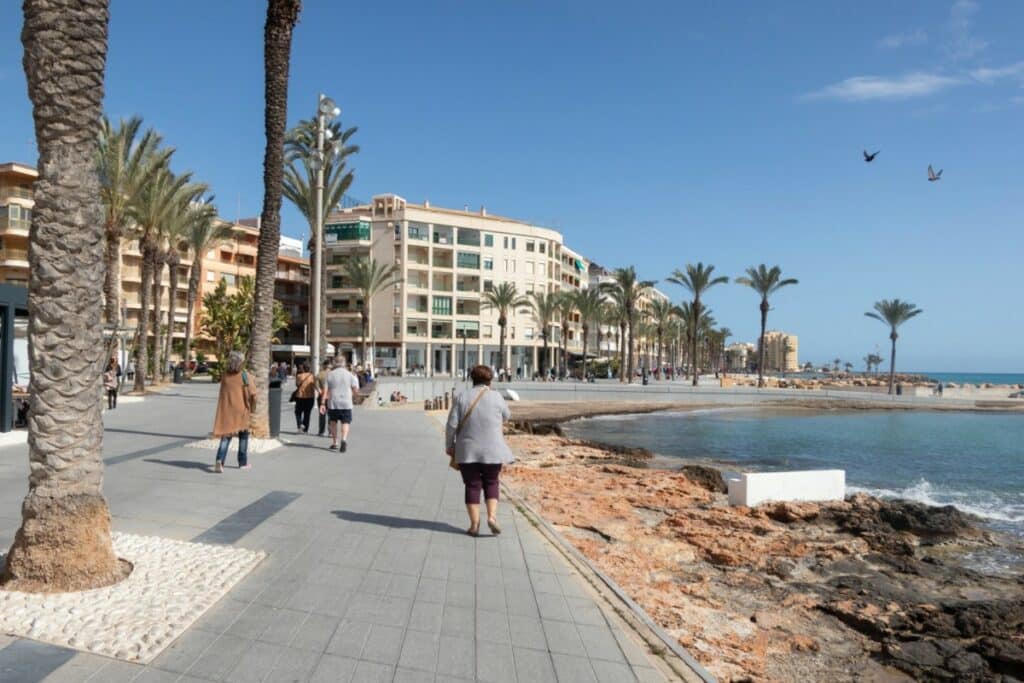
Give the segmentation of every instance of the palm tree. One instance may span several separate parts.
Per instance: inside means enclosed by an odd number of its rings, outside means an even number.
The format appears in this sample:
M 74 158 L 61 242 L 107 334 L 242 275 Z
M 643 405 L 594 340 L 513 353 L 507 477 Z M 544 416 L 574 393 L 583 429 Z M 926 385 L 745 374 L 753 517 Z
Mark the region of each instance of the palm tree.
M 528 294 L 527 302 L 538 325 L 543 343 L 543 351 L 539 368 L 540 375 L 544 376 L 549 358 L 548 347 L 551 325 L 560 309 L 561 294 L 557 292 L 548 293 L 541 291 L 535 291 Z
M 656 281 L 644 281 L 638 280 L 634 266 L 629 267 L 616 269 L 613 274 L 614 281 L 605 285 L 605 290 L 615 302 L 623 315 L 623 320 L 619 323 L 621 327 L 628 329 L 628 363 L 626 363 L 626 373 L 627 381 L 632 382 L 635 368 L 633 347 L 637 308 L 645 289 L 652 287 Z M 627 360 L 624 354 L 623 361 Z
M 898 299 L 892 300 L 881 300 L 874 304 L 874 311 L 865 313 L 866 316 L 879 320 L 890 327 L 891 351 L 888 394 L 893 394 L 894 390 L 896 342 L 898 338 L 898 328 L 904 323 L 923 312 L 911 303 L 902 301 Z
M 311 236 L 309 243 L 311 267 L 315 267 L 315 262 L 318 257 L 312 235 L 316 228 L 316 172 L 312 164 L 317 148 L 317 120 L 315 116 L 308 120 L 302 120 L 288 132 L 285 143 L 285 166 L 283 181 L 283 194 L 305 217 L 309 226 Z M 354 172 L 346 167 L 346 157 L 359 152 L 359 146 L 347 144 L 358 129 L 354 127 L 343 129 L 339 120 L 335 119 L 325 129 L 333 144 L 325 146 L 323 159 L 324 169 L 324 184 L 322 214 L 325 218 L 334 207 L 338 206 L 354 180 Z M 326 349 L 326 318 L 327 296 L 321 296 L 319 303 L 310 299 L 310 311 L 315 305 L 320 305 L 320 349 Z M 321 293 L 326 291 L 327 270 L 321 266 Z
M 250 427 L 255 437 L 266 437 L 269 431 L 268 390 L 266 367 L 269 362 L 274 312 L 274 291 L 280 236 L 280 213 L 282 198 L 290 55 L 293 30 L 301 8 L 301 0 L 268 0 L 264 35 L 265 127 L 266 144 L 263 165 L 264 194 L 260 223 L 252 327 L 248 351 L 248 364 L 257 395 L 257 409 L 251 413 Z
M 693 309 L 692 302 L 683 302 L 678 306 L 679 316 L 681 320 L 680 337 L 683 342 L 683 357 L 686 368 L 684 377 L 689 377 L 694 370 L 691 356 L 695 339 L 694 333 L 696 328 L 693 319 Z
M 499 338 L 499 372 L 505 368 L 505 347 L 506 331 L 509 312 L 519 307 L 531 305 L 531 301 L 518 293 L 514 284 L 509 282 L 502 282 L 484 293 L 483 300 L 484 307 L 496 310 L 498 314 Z
M 851 374 L 854 364 L 851 362 L 846 362 L 845 364 L 845 368 L 847 375 Z
M 2 580 L 8 590 L 44 592 L 77 591 L 109 585 L 124 575 L 112 547 L 109 510 L 102 492 L 102 424 L 99 400 L 101 367 L 106 358 L 101 325 L 104 258 L 104 215 L 96 166 L 107 44 L 108 4 L 106 0 L 24 0 L 23 11 L 24 66 L 33 115 L 39 158 L 29 252 L 29 352 L 34 360 L 29 386 L 32 399 L 28 443 L 31 474 L 28 493 L 22 505 L 23 522 L 7 555 Z
M 364 364 L 372 365 L 373 359 L 367 357 L 367 337 L 371 320 L 371 304 L 372 298 L 385 289 L 401 282 L 401 267 L 395 264 L 386 264 L 379 262 L 371 256 L 353 257 L 347 261 L 344 267 L 352 288 L 358 289 L 363 297 L 363 306 L 360 311 L 361 319 L 361 356 Z
M 764 387 L 764 370 L 765 340 L 767 317 L 770 309 L 769 297 L 783 287 L 798 284 L 798 280 L 792 278 L 782 279 L 781 269 L 776 265 L 769 269 L 763 263 L 756 268 L 752 267 L 746 269 L 747 276 L 736 278 L 737 283 L 750 287 L 761 297 L 760 308 L 761 331 L 759 341 L 758 382 L 759 387 Z
M 714 265 L 705 266 L 701 261 L 696 264 L 687 264 L 685 272 L 677 269 L 672 274 L 668 281 L 684 287 L 693 295 L 691 315 L 694 322 L 694 328 L 698 328 L 702 313 L 702 306 L 701 297 L 707 290 L 716 285 L 728 282 L 728 277 L 723 276 L 713 277 Z M 691 342 L 692 346 L 693 386 L 697 386 L 699 375 L 699 360 L 697 344 L 697 334 L 695 333 Z
M 674 305 L 667 299 L 655 299 L 651 304 L 649 311 L 652 322 L 657 344 L 656 360 L 660 378 L 660 372 L 662 361 L 664 338 L 670 324 L 673 319 L 679 312 L 678 307 Z
M 566 290 L 558 293 L 557 300 L 558 315 L 561 325 L 562 368 L 563 376 L 568 377 L 570 373 L 568 362 L 568 342 L 571 322 L 573 316 L 576 312 L 576 307 L 574 291 L 570 290 Z
M 839 372 L 840 365 L 841 363 L 841 359 L 837 357 L 833 361 L 833 369 L 835 373 Z
M 127 229 L 131 204 L 135 202 L 141 189 L 159 168 L 166 166 L 174 149 L 160 149 L 161 137 L 152 129 L 147 130 L 140 139 L 136 140 L 142 121 L 140 117 L 122 119 L 115 129 L 105 115 L 101 121 L 97 167 L 100 181 L 100 195 L 105 211 L 104 223 L 106 247 L 106 268 L 104 286 L 104 318 L 109 324 L 120 321 L 120 276 L 122 239 Z
M 574 306 L 579 313 L 583 338 L 583 379 L 586 380 L 588 376 L 587 367 L 587 356 L 589 335 L 591 323 L 596 324 L 600 335 L 600 324 L 602 320 L 603 298 L 600 291 L 595 288 L 587 288 L 574 291 Z
M 199 289 L 203 256 L 212 248 L 230 238 L 232 231 L 231 225 L 217 220 L 216 210 L 210 198 L 205 201 L 191 205 L 189 209 L 187 229 L 184 236 L 189 251 L 192 257 L 192 264 L 190 269 L 186 302 L 187 316 L 184 344 L 184 351 L 186 370 L 190 375 L 191 345 L 194 311 Z
M 137 225 L 142 259 L 140 298 L 140 312 L 136 336 L 137 352 L 134 392 L 144 392 L 149 360 L 149 333 L 151 294 L 154 286 L 159 244 L 159 235 L 164 226 L 176 213 L 183 202 L 183 195 L 191 196 L 190 174 L 174 175 L 166 165 L 159 168 L 148 183 L 143 186 L 131 208 L 131 215 Z M 154 354 L 158 354 L 159 346 L 154 345 Z M 159 318 L 154 318 L 155 325 L 159 328 Z

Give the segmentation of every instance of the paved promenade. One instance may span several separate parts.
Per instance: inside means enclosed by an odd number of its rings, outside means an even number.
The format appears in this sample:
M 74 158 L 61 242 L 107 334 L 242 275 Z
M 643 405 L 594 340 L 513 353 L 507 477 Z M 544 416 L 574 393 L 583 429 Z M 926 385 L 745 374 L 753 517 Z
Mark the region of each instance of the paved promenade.
M 106 491 L 117 531 L 266 550 L 268 559 L 147 667 L 0 635 L 0 682 L 71 681 L 119 682 L 224 681 L 600 681 L 662 681 L 664 674 L 633 634 L 628 634 L 556 550 L 512 506 L 502 505 L 499 518 L 505 532 L 499 537 L 467 538 L 461 481 L 446 465 L 437 421 L 414 409 L 357 409 L 347 454 L 327 451 L 327 440 L 295 433 L 289 405 L 282 417 L 284 448 L 250 456 L 253 470 L 235 470 L 235 443 L 224 475 L 211 474 L 214 452 L 185 446 L 206 436 L 212 424 L 217 387 L 195 383 L 121 407 L 106 414 Z M 0 448 L 0 545 L 6 551 L 18 526 L 28 467 L 25 445 Z

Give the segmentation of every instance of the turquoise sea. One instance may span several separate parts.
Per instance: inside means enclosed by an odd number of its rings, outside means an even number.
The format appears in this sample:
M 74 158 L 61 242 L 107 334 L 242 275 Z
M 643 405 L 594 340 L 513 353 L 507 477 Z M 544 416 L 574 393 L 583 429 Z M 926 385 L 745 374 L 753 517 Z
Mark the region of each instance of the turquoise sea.
M 924 375 L 938 382 L 946 383 L 951 382 L 959 384 L 983 384 L 988 383 L 1002 385 L 1011 385 L 1024 384 L 1024 373 L 965 373 L 943 372 L 922 372 L 917 374 Z
M 658 454 L 686 460 L 708 461 L 742 470 L 770 470 L 838 468 L 846 470 L 848 492 L 863 491 L 883 497 L 908 499 L 934 505 L 950 504 L 981 518 L 994 527 L 1024 537 L 1024 415 L 959 412 L 840 412 L 818 413 L 772 409 L 716 408 L 686 412 L 623 416 L 608 416 L 579 420 L 565 425 L 566 435 L 608 443 L 646 448 Z

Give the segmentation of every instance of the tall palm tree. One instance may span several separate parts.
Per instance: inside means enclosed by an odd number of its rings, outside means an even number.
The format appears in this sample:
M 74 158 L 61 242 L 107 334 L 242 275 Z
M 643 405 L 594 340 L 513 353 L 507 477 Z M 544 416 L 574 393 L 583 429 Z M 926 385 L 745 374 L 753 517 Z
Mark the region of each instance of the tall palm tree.
M 866 312 L 865 315 L 880 321 L 890 326 L 891 351 L 888 394 L 894 394 L 896 342 L 898 337 L 898 328 L 904 323 L 923 312 L 911 303 L 902 301 L 898 299 L 888 300 L 882 300 L 875 303 L 873 312 Z
M 34 361 L 30 381 L 31 404 L 28 445 L 31 474 L 28 493 L 22 505 L 23 522 L 7 555 L 2 580 L 9 590 L 46 592 L 75 591 L 109 585 L 124 575 L 112 548 L 109 510 L 102 492 L 102 422 L 100 412 L 101 367 L 105 359 L 101 325 L 104 260 L 104 215 L 96 166 L 97 144 L 102 106 L 109 12 L 107 0 L 24 0 L 23 59 L 34 122 L 39 158 L 29 251 L 29 352 Z
M 316 228 L 316 173 L 311 161 L 315 155 L 317 144 L 317 116 L 301 121 L 287 133 L 285 144 L 285 166 L 283 180 L 283 194 L 305 217 L 310 229 L 309 245 L 311 273 L 318 258 L 312 236 Z M 324 148 L 324 182 L 322 214 L 325 218 L 334 207 L 338 206 L 354 181 L 354 171 L 346 167 L 346 158 L 359 152 L 359 146 L 347 144 L 358 129 L 354 127 L 343 129 L 339 120 L 335 119 L 325 129 L 333 142 Z M 321 295 L 319 303 L 312 300 L 313 289 L 310 288 L 310 311 L 315 305 L 320 305 L 320 349 L 327 349 L 326 330 L 327 297 Z M 320 293 L 326 292 L 327 272 L 325 267 L 320 267 Z
M 558 293 L 557 302 L 558 315 L 561 327 L 562 367 L 563 376 L 568 377 L 570 373 L 568 358 L 568 344 L 570 328 L 572 319 L 576 312 L 575 290 L 565 290 Z
M 628 357 L 626 372 L 627 381 L 632 382 L 635 368 L 634 355 L 635 326 L 637 317 L 637 308 L 645 289 L 653 286 L 656 281 L 645 281 L 639 280 L 634 267 L 630 266 L 626 268 L 620 268 L 613 272 L 613 282 L 607 284 L 605 290 L 616 303 L 624 315 L 624 323 L 628 331 L 629 340 Z
M 694 333 L 696 328 L 693 318 L 693 307 L 691 302 L 683 302 L 678 306 L 681 322 L 680 337 L 683 342 L 683 358 L 686 369 L 683 377 L 689 377 L 693 370 L 692 355 L 692 348 L 695 341 Z
M 758 387 L 764 387 L 764 371 L 765 339 L 767 318 L 770 308 L 769 297 L 783 287 L 798 284 L 798 280 L 791 278 L 783 279 L 780 267 L 776 265 L 768 269 L 765 264 L 761 264 L 757 267 L 750 267 L 746 269 L 747 276 L 736 278 L 735 282 L 750 287 L 761 297 L 760 308 L 760 315 L 761 331 L 759 339 Z
M 216 209 L 212 202 L 212 197 L 205 201 L 191 205 L 188 214 L 188 223 L 185 240 L 192 259 L 189 275 L 186 303 L 187 309 L 187 316 L 184 344 L 184 352 L 187 371 L 190 373 L 191 347 L 194 311 L 199 289 L 203 256 L 212 248 L 229 239 L 232 233 L 231 224 L 218 221 Z
M 583 379 L 586 380 L 588 376 L 587 365 L 587 358 L 589 335 L 592 323 L 596 325 L 600 335 L 600 324 L 602 320 L 603 298 L 601 292 L 595 288 L 587 288 L 574 291 L 574 306 L 579 313 L 583 338 Z M 598 345 L 601 342 L 598 337 Z
M 161 137 L 150 128 L 137 140 L 142 121 L 138 116 L 120 121 L 116 129 L 105 115 L 101 120 L 97 161 L 100 184 L 100 195 L 105 211 L 104 221 L 106 250 L 106 268 L 104 286 L 104 318 L 109 324 L 120 321 L 120 286 L 121 244 L 128 225 L 131 204 L 136 201 L 140 190 L 160 167 L 166 166 L 174 149 L 168 148 L 160 149 Z
M 266 367 L 270 360 L 270 347 L 273 334 L 274 292 L 280 236 L 280 213 L 282 200 L 290 56 L 293 30 L 298 18 L 301 6 L 300 0 L 268 0 L 264 37 L 264 114 L 266 143 L 263 164 L 264 195 L 261 214 L 252 323 L 248 352 L 248 365 L 257 395 L 257 409 L 251 413 L 250 427 L 255 437 L 266 437 L 269 431 L 268 390 Z
M 371 320 L 371 304 L 372 298 L 385 289 L 401 282 L 401 267 L 395 264 L 385 264 L 378 261 L 371 256 L 355 257 L 348 260 L 345 265 L 345 271 L 350 281 L 350 286 L 359 290 L 363 298 L 363 306 L 360 311 L 362 336 L 361 343 L 361 357 L 364 364 L 372 365 L 373 359 L 367 357 L 367 337 Z
M 691 313 L 695 328 L 698 328 L 702 313 L 702 297 L 707 290 L 716 285 L 728 283 L 728 277 L 723 276 L 713 277 L 714 266 L 709 264 L 706 268 L 702 262 L 695 264 L 687 264 L 684 272 L 678 269 L 673 272 L 668 281 L 686 288 L 693 296 Z M 693 386 L 697 386 L 699 377 L 699 361 L 697 340 L 698 335 L 694 333 L 692 341 L 692 352 L 691 361 L 693 368 Z
M 660 377 L 660 370 L 662 361 L 664 337 L 673 318 L 679 314 L 679 308 L 666 299 L 656 299 L 652 301 L 649 311 L 650 317 L 653 324 L 653 329 L 657 344 L 657 352 L 656 361 Z
M 538 325 L 543 343 L 543 352 L 539 366 L 540 374 L 544 377 L 549 358 L 548 348 L 551 326 L 556 316 L 559 312 L 562 295 L 558 292 L 547 293 L 542 291 L 529 292 L 527 302 Z
M 190 174 L 175 175 L 165 166 L 161 166 L 149 182 L 144 185 L 131 207 L 131 215 L 138 227 L 141 261 L 140 313 L 136 335 L 137 354 L 134 387 L 135 392 L 144 392 L 146 375 L 149 363 L 149 330 L 152 299 L 151 295 L 154 285 L 159 246 L 159 237 L 164 225 L 176 215 L 185 195 L 191 196 Z M 159 347 L 154 344 L 154 354 L 158 354 Z M 154 323 L 159 327 L 159 319 L 154 317 Z
M 505 351 L 506 331 L 509 312 L 519 307 L 532 305 L 530 300 L 518 293 L 514 284 L 509 282 L 502 282 L 484 293 L 483 300 L 484 307 L 496 310 L 498 314 L 499 338 L 499 370 L 503 370 L 505 366 Z

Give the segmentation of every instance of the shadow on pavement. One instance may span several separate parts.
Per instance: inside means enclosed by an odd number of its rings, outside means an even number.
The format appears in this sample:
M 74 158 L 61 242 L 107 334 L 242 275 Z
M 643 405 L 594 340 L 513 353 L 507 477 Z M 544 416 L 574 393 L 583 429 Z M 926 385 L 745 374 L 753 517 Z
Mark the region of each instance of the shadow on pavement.
M 399 529 L 420 529 L 460 534 L 464 534 L 465 530 L 443 522 L 418 519 L 411 519 L 392 516 L 341 510 L 335 510 L 331 513 L 341 520 L 379 525 Z
M 134 430 L 118 428 L 106 427 L 104 431 L 114 433 L 140 435 L 169 438 L 180 439 L 204 440 L 210 438 L 208 434 L 204 436 L 192 436 L 180 434 L 171 434 Z
M 195 469 L 210 472 L 214 471 L 212 465 L 196 461 L 176 460 L 146 459 L 143 462 L 161 464 L 186 469 Z

